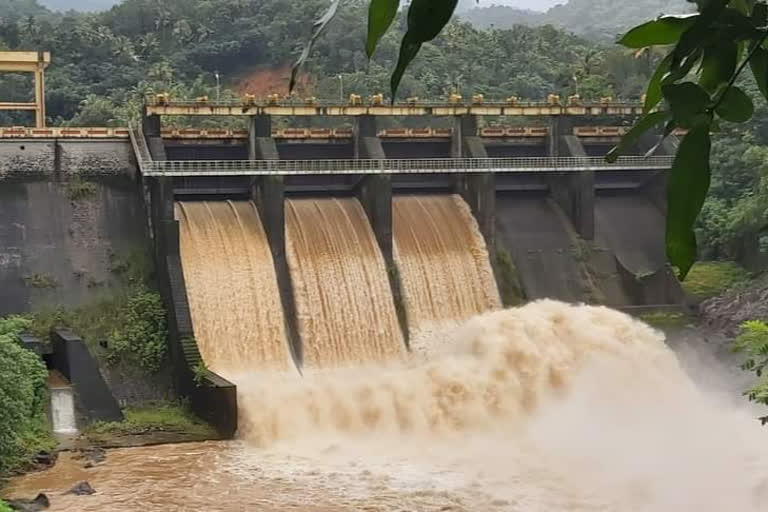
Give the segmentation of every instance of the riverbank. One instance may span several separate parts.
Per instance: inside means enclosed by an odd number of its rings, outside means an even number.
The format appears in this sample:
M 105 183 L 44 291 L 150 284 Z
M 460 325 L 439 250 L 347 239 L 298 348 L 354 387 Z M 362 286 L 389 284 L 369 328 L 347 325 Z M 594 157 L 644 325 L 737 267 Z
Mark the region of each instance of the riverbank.
M 80 436 L 74 439 L 76 448 L 119 448 L 148 446 L 152 445 L 219 440 L 220 437 L 214 428 L 195 416 L 184 404 L 160 403 L 137 407 L 130 407 L 123 410 L 125 419 L 121 422 L 97 422 L 87 427 Z

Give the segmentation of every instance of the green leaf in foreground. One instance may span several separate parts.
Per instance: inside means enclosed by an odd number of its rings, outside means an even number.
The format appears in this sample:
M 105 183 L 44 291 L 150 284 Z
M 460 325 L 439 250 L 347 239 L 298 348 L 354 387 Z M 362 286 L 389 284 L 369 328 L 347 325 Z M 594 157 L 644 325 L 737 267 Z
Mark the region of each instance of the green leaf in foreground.
M 716 109 L 716 113 L 724 120 L 736 123 L 740 123 L 745 122 L 752 118 L 754 111 L 754 106 L 751 97 L 738 87 L 734 86 L 726 90 L 722 100 Z
M 366 53 L 369 59 L 372 57 L 379 42 L 391 25 L 396 16 L 399 5 L 399 0 L 371 0 L 368 18 L 368 29 L 366 47 Z
M 662 111 L 649 114 L 645 116 L 636 123 L 629 132 L 624 135 L 618 145 L 611 150 L 606 157 L 607 162 L 615 162 L 620 155 L 639 139 L 643 134 L 657 125 L 664 122 L 671 117 L 670 113 L 666 111 Z
M 418 53 L 423 43 L 411 41 L 406 33 L 401 44 L 398 61 L 395 69 L 391 77 L 391 96 L 393 104 L 400 83 L 407 67 L 411 63 Z
M 703 205 L 710 186 L 711 174 L 710 162 L 711 142 L 709 124 L 696 125 L 683 139 L 673 163 L 668 182 L 668 211 L 666 241 L 668 258 L 671 264 L 678 268 L 680 280 L 684 280 L 696 259 L 697 247 L 694 225 Z
M 418 54 L 422 44 L 435 38 L 442 30 L 450 19 L 457 5 L 458 0 L 413 0 L 408 11 L 408 29 L 402 41 L 397 66 L 391 77 L 391 87 L 392 101 L 394 102 L 395 97 L 404 73 L 408 66 Z
M 669 103 L 673 116 L 678 125 L 685 128 L 690 128 L 699 121 L 700 114 L 704 113 L 710 101 L 710 97 L 708 93 L 698 85 L 691 82 L 684 82 L 679 84 L 666 85 L 661 88 L 665 98 Z
M 701 72 L 700 85 L 709 92 L 715 92 L 722 84 L 727 84 L 737 67 L 738 47 L 736 43 L 732 41 L 724 41 L 719 44 L 706 49 L 704 53 Z
M 695 22 L 697 15 L 692 16 L 665 16 L 638 26 L 632 29 L 621 38 L 618 43 L 629 48 L 637 49 L 651 46 L 672 44 L 678 41 L 683 33 Z
M 301 54 L 292 67 L 291 77 L 289 87 L 289 93 L 295 88 L 298 72 L 307 60 L 312 49 L 315 43 L 330 22 L 335 16 L 338 10 L 341 0 L 333 0 L 327 11 L 314 23 L 312 30 L 312 34 L 309 40 L 305 45 Z

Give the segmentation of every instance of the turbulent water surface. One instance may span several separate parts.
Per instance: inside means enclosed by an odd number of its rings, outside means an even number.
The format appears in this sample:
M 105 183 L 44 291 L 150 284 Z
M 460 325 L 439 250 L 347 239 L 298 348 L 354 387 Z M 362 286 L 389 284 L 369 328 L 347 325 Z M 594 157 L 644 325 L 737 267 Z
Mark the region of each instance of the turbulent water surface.
M 89 511 L 179 510 L 436 511 L 761 511 L 768 502 L 768 447 L 764 431 L 750 415 L 696 389 L 659 333 L 622 314 L 607 309 L 540 302 L 519 309 L 485 314 L 425 342 L 424 350 L 407 361 L 342 370 L 310 372 L 305 376 L 252 372 L 239 376 L 242 424 L 239 441 L 111 451 L 106 464 L 86 470 L 66 456 L 52 471 L 18 479 L 11 484 L 10 495 L 33 495 L 40 489 L 51 493 L 54 510 Z M 94 496 L 78 498 L 60 495 L 72 484 L 85 478 L 99 491 Z

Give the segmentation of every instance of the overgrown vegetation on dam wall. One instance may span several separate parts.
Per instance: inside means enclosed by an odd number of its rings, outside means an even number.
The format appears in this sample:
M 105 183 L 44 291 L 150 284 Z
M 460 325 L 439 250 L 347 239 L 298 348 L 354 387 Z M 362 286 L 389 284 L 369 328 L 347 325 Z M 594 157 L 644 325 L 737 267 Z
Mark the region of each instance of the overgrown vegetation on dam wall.
M 165 311 L 155 285 L 152 258 L 140 190 L 135 182 L 126 175 L 112 175 L 121 166 L 131 167 L 127 158 L 117 168 L 108 167 L 100 176 L 90 176 L 96 169 L 80 175 L 49 175 L 46 167 L 41 169 L 46 179 L 3 179 L 0 188 L 0 315 L 23 314 L 30 321 L 29 330 L 46 341 L 52 328 L 69 328 L 81 336 L 98 361 L 117 399 L 122 405 L 175 398 L 170 372 L 167 367 Z M 112 142 L 103 143 L 109 155 Z M 0 158 L 0 167 L 9 160 Z
M 22 469 L 38 452 L 52 449 L 55 445 L 48 430 L 45 414 L 45 405 L 47 397 L 46 386 L 47 373 L 44 365 L 38 356 L 22 347 L 18 339 L 19 334 L 31 326 L 30 320 L 19 317 L 0 318 L 0 412 L 0 480 L 16 470 Z

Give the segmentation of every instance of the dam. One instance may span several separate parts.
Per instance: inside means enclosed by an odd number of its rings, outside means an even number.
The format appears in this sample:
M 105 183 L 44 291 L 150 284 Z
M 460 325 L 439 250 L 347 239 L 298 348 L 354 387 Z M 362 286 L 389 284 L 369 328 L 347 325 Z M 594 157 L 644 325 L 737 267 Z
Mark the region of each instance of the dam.
M 93 295 L 94 282 L 109 282 L 114 252 L 143 244 L 150 246 L 157 280 L 168 314 L 170 351 L 177 388 L 190 399 L 195 411 L 229 437 L 255 420 L 240 402 L 252 399 L 241 385 L 261 376 L 290 384 L 310 375 L 399 362 L 439 338 L 440 333 L 472 317 L 540 298 L 632 309 L 685 306 L 684 295 L 664 256 L 666 179 L 676 138 L 650 134 L 613 164 L 603 158 L 641 109 L 638 105 L 604 102 L 593 104 L 528 103 L 522 104 L 423 103 L 405 105 L 228 103 L 172 102 L 165 98 L 147 98 L 141 125 L 124 128 L 0 128 L 0 209 L 3 219 L 0 234 L 0 314 L 64 303 L 76 304 Z M 248 130 L 179 129 L 161 120 L 175 116 L 227 115 L 246 118 Z M 340 128 L 273 128 L 272 117 L 339 119 Z M 423 118 L 424 128 L 379 128 L 379 119 Z M 529 126 L 496 125 L 497 116 L 516 116 Z M 58 286 L 29 287 L 44 275 Z M 85 188 L 93 199 L 85 204 L 77 199 Z M 603 124 L 605 119 L 622 119 L 621 126 Z M 428 126 L 432 118 L 443 119 L 439 128 Z

